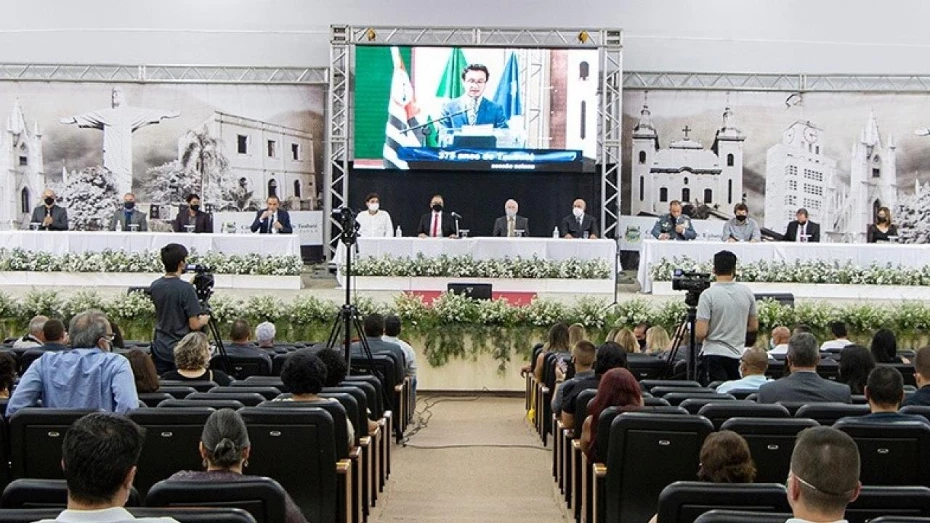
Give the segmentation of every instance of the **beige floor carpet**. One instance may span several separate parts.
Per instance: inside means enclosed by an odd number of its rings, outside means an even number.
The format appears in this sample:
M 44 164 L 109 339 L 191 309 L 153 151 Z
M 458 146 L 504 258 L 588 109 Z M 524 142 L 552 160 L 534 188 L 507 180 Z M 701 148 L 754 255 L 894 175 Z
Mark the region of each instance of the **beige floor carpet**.
M 448 397 L 430 396 L 419 399 L 417 409 L 426 425 L 410 437 L 406 447 L 398 445 L 395 449 L 391 478 L 370 517 L 372 523 L 405 522 L 429 522 L 464 523 L 481 522 L 546 523 L 567 522 L 572 520 L 559 498 L 551 474 L 551 449 L 543 447 L 524 418 L 524 399 L 486 396 L 468 397 Z

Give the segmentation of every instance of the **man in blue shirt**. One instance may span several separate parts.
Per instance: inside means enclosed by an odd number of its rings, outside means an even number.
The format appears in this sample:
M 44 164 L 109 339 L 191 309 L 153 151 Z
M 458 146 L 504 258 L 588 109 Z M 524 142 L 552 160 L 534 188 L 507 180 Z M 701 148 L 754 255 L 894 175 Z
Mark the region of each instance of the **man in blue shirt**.
M 843 418 L 839 421 L 850 420 L 879 424 L 885 424 L 904 421 L 930 424 L 927 418 L 920 415 L 904 414 L 897 412 L 904 398 L 903 383 L 903 378 L 900 372 L 894 367 L 878 366 L 870 372 L 864 392 L 870 408 L 870 414 L 858 417 L 852 416 Z
M 727 381 L 719 385 L 716 390 L 719 393 L 727 393 L 734 390 L 752 390 L 757 391 L 761 385 L 770 380 L 765 375 L 768 365 L 768 357 L 767 353 L 764 349 L 754 347 L 745 350 L 740 359 L 739 373 L 742 379 Z
M 7 409 L 8 417 L 23 408 L 38 406 L 41 400 L 43 407 L 63 409 L 91 409 L 122 413 L 139 407 L 132 369 L 127 359 L 111 352 L 113 333 L 106 316 L 100 311 L 90 310 L 74 316 L 69 329 L 72 350 L 61 352 L 48 352 L 31 365 L 22 377 L 9 402 Z

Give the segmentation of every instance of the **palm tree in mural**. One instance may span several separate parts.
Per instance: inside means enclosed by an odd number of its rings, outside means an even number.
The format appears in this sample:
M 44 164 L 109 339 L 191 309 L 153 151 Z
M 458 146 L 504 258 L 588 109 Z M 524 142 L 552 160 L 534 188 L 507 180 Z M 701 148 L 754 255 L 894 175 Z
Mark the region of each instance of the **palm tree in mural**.
M 211 135 L 208 128 L 204 126 L 201 131 L 189 130 L 183 138 L 183 149 L 180 157 L 181 163 L 185 170 L 197 176 L 200 180 L 204 201 L 222 208 L 225 203 L 223 182 L 226 177 L 229 166 L 229 161 L 222 152 L 219 141 Z

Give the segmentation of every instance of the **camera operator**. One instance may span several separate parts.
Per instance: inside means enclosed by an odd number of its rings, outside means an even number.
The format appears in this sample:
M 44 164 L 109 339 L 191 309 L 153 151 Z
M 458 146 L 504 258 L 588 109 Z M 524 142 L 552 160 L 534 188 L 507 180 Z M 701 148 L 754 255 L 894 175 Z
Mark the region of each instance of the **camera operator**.
M 204 314 L 194 286 L 179 278 L 186 268 L 188 252 L 183 245 L 171 243 L 161 249 L 161 258 L 165 268 L 166 274 L 151 284 L 149 293 L 155 305 L 156 317 L 156 325 L 154 339 L 150 350 L 159 375 L 175 370 L 173 351 L 178 341 L 190 332 L 199 330 L 208 324 L 209 314 Z
M 698 343 L 703 342 L 701 362 L 705 383 L 719 380 L 724 381 L 740 379 L 739 370 L 740 358 L 748 340 L 753 342 L 758 328 L 758 320 L 754 295 L 748 287 L 734 281 L 737 258 L 731 251 L 720 251 L 715 254 L 713 271 L 716 276 L 716 283 L 700 295 L 697 308 L 695 330 L 695 338 Z

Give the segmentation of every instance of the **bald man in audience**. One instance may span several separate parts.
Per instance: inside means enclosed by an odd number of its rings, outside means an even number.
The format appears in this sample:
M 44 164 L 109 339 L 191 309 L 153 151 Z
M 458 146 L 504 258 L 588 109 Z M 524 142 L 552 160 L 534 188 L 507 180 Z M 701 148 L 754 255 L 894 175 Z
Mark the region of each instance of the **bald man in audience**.
M 788 342 L 792 333 L 786 326 L 779 326 L 772 330 L 770 340 L 771 348 L 768 353 L 770 355 L 786 355 L 788 351 Z
M 918 349 L 915 353 L 914 361 L 913 363 L 915 372 L 914 373 L 918 390 L 903 402 L 903 406 L 930 406 L 930 346 Z
M 858 497 L 861 487 L 859 479 L 860 467 L 860 458 L 857 445 L 849 435 L 830 427 L 812 427 L 800 432 L 792 454 L 786 487 L 788 499 L 794 517 L 785 523 L 845 522 L 846 506 Z
M 718 386 L 716 390 L 719 393 L 727 393 L 734 390 L 750 390 L 757 391 L 759 387 L 770 380 L 765 375 L 768 365 L 768 355 L 764 349 L 760 348 L 750 348 L 744 351 L 740 359 L 740 365 L 739 370 L 742 378 L 738 380 L 733 380 L 727 381 Z

